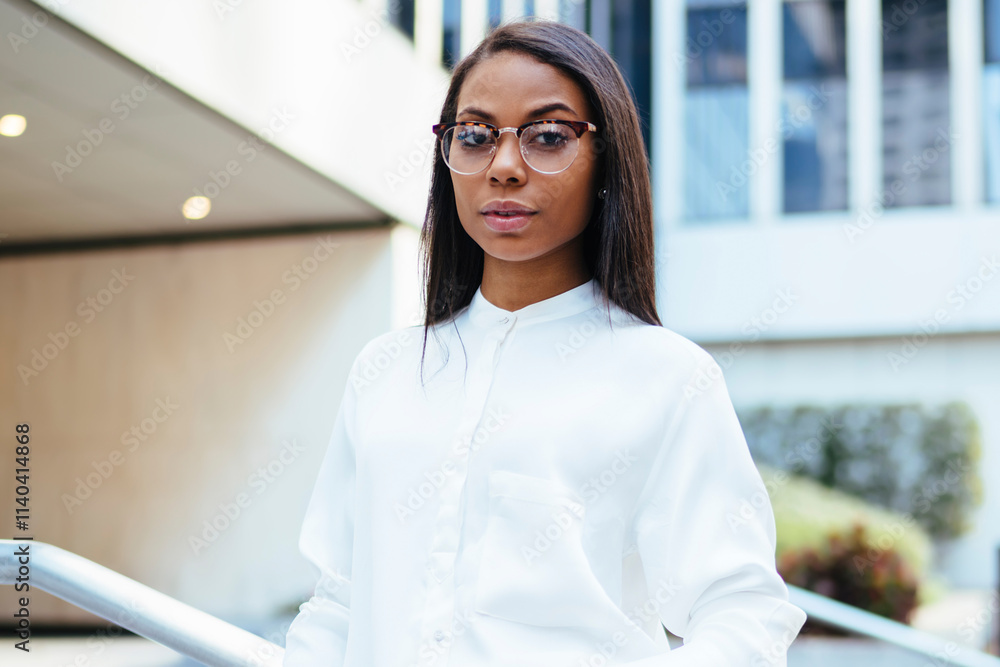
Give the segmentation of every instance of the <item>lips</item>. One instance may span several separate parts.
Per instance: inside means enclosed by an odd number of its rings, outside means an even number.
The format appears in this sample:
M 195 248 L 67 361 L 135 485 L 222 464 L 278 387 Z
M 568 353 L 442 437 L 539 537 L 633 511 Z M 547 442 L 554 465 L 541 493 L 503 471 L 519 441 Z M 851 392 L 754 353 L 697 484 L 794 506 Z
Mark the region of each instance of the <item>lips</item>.
M 529 214 L 536 213 L 537 211 L 522 203 L 510 200 L 496 200 L 487 204 L 481 211 L 482 215 L 491 214 L 503 216 L 511 216 L 521 214 Z
M 494 232 L 507 233 L 520 231 L 529 225 L 532 217 L 537 211 L 523 203 L 513 200 L 492 200 L 481 211 L 486 226 Z
M 489 212 L 484 214 L 483 218 L 486 226 L 493 231 L 501 233 L 517 232 L 528 226 L 533 217 L 534 213 L 526 213 L 520 212 L 509 215 Z

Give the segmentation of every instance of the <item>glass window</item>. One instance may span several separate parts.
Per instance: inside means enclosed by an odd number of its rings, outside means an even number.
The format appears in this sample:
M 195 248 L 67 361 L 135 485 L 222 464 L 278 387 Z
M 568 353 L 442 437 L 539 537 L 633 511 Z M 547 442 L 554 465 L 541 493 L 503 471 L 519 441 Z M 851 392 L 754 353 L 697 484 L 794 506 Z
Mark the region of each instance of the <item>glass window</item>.
M 488 0 L 489 30 L 491 31 L 497 27 L 502 21 L 502 0 Z
M 892 207 L 949 204 L 951 200 L 950 175 L 950 104 L 948 60 L 947 0 L 924 0 L 920 3 L 882 0 L 883 95 L 883 204 Z
M 684 105 L 685 140 L 684 169 L 685 175 L 684 198 L 685 218 L 695 221 L 748 216 L 748 192 L 754 169 L 745 169 L 748 157 L 747 24 L 746 3 L 720 2 L 710 3 L 705 0 L 689 1 L 683 60 L 687 77 Z
M 984 0 L 984 36 L 985 58 L 983 76 L 984 147 L 986 174 L 985 194 L 987 202 L 1000 203 L 1000 0 Z
M 445 0 L 443 4 L 443 26 L 442 51 L 442 65 L 449 70 L 453 69 L 459 60 L 460 48 L 461 7 L 460 0 Z
M 560 21 L 584 31 L 586 30 L 586 12 L 588 3 L 577 0 L 559 0 L 559 17 Z
M 784 212 L 826 211 L 847 209 L 847 99 L 845 43 L 845 0 L 813 0 L 786 3 L 783 7 L 783 71 L 782 110 L 779 130 L 783 144 L 784 166 Z
M 399 0 L 398 2 L 390 3 L 388 7 L 390 14 L 390 23 L 395 26 L 405 34 L 410 40 L 414 40 L 414 0 Z

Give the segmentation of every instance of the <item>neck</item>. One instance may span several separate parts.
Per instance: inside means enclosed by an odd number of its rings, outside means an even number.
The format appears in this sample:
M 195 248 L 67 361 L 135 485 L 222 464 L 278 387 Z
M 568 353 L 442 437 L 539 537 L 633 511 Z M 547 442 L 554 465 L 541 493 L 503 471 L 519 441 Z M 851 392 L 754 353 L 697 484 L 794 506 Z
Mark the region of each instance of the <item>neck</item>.
M 483 296 L 491 303 L 504 310 L 515 311 L 533 303 L 547 299 L 579 286 L 592 278 L 582 261 L 563 264 L 539 264 L 533 261 L 511 262 L 496 259 L 486 254 L 484 261 L 484 269 L 482 283 L 480 289 Z

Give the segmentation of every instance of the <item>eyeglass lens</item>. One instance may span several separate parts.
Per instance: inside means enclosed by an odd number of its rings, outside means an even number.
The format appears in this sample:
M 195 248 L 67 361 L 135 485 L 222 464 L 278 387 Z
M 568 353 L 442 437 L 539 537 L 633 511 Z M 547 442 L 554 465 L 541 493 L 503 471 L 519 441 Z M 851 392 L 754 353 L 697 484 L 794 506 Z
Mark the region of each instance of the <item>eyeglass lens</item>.
M 520 150 L 527 164 L 537 171 L 544 173 L 556 173 L 565 169 L 574 161 L 578 150 L 579 140 L 572 128 L 556 123 L 534 124 L 525 129 L 520 138 Z M 487 167 L 493 156 L 497 142 L 489 128 L 459 125 L 448 129 L 441 137 L 444 160 L 449 167 L 458 173 L 469 174 L 477 173 Z

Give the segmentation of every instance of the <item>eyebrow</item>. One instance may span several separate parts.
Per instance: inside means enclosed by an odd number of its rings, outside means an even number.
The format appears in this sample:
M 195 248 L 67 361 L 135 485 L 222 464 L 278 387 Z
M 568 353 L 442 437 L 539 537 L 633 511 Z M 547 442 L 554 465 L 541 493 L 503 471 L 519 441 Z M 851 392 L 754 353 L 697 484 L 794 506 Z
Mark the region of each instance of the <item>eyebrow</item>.
M 529 113 L 528 117 L 531 118 L 543 115 L 558 110 L 563 110 L 578 116 L 575 110 L 561 102 L 553 102 L 540 107 Z M 465 108 L 456 115 L 456 118 L 464 114 L 472 114 L 490 121 L 495 121 L 495 117 L 487 111 L 474 107 L 470 106 Z

